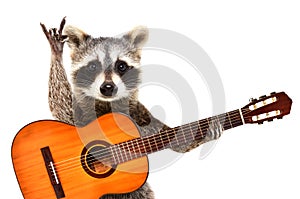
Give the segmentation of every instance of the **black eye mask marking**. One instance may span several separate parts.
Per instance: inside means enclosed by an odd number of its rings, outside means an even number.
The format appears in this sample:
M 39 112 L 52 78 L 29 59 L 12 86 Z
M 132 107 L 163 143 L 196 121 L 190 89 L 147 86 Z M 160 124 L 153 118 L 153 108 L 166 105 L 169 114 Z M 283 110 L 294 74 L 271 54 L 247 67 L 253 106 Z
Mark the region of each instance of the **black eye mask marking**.
M 122 75 L 131 68 L 133 67 L 128 66 L 128 65 L 125 61 L 117 60 L 115 64 L 115 68 L 116 72 L 117 72 L 121 75 Z
M 132 90 L 137 88 L 139 83 L 140 83 L 141 79 L 140 81 L 140 70 L 132 67 L 132 68 L 127 70 L 121 77 L 122 81 L 128 90 Z
M 99 73 L 100 74 L 102 70 L 102 68 L 101 63 L 97 60 L 92 60 L 94 61 L 90 61 L 87 65 L 82 67 L 73 74 L 73 79 L 76 86 L 83 87 L 87 87 L 91 85 L 95 80 Z
M 140 83 L 140 70 L 129 65 L 124 61 L 120 60 L 115 61 L 114 72 L 119 75 L 122 81 L 128 90 L 136 89 L 137 88 L 139 83 Z

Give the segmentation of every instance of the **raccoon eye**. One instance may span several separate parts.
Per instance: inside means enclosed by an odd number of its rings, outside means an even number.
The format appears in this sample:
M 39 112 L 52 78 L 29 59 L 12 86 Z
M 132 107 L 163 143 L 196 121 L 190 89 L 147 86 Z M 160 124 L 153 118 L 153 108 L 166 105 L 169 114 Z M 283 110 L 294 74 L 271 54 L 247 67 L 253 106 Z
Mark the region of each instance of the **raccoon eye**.
M 97 66 L 96 63 L 89 63 L 88 66 L 88 71 L 93 72 L 95 72 L 97 70 Z
M 119 72 L 123 73 L 127 71 L 129 67 L 128 66 L 126 62 L 122 61 L 117 61 L 116 64 L 116 68 Z

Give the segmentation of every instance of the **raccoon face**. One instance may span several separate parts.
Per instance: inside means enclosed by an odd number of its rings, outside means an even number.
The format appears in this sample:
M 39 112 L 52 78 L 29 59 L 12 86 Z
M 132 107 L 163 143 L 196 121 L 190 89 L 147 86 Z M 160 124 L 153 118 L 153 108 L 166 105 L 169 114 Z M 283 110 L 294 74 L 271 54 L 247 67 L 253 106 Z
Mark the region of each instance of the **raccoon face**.
M 87 96 L 104 101 L 111 101 L 123 98 L 129 97 L 136 92 L 140 81 L 140 53 L 142 48 L 148 37 L 148 30 L 144 27 L 138 27 L 129 32 L 121 37 L 92 38 L 91 36 L 76 28 L 71 26 L 66 26 L 65 33 L 68 37 L 68 44 L 71 50 L 73 89 L 74 93 L 81 98 Z

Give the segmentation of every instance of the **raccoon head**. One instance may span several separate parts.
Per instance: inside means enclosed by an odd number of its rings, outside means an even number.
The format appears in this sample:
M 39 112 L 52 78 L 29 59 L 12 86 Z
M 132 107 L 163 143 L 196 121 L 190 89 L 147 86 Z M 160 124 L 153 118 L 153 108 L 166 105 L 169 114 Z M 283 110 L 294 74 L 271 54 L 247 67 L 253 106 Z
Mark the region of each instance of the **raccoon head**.
M 80 96 L 80 98 L 87 96 L 104 101 L 111 101 L 129 97 L 136 93 L 140 80 L 140 68 L 141 50 L 148 38 L 148 29 L 144 27 L 138 27 L 120 37 L 102 37 L 94 38 L 81 30 L 72 26 L 67 26 L 64 31 L 68 38 L 68 44 L 71 51 L 73 91 L 75 95 Z

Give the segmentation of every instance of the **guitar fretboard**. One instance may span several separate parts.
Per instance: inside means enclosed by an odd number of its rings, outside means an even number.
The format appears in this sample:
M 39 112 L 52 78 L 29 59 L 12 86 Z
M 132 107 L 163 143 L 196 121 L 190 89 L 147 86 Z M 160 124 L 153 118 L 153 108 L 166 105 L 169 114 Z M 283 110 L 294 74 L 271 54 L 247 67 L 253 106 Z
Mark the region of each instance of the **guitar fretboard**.
M 238 126 L 243 125 L 243 117 L 239 108 L 233 111 L 222 114 L 190 123 L 180 126 L 173 128 L 168 129 L 149 136 L 138 138 L 128 141 L 114 145 L 110 147 L 106 148 L 107 154 L 111 154 L 107 160 L 110 164 L 115 165 L 135 159 L 162 150 L 182 145 L 186 146 L 190 144 L 195 140 L 200 141 L 205 138 L 207 131 L 211 128 L 216 128 L 215 124 L 219 124 L 222 130 L 227 130 Z

